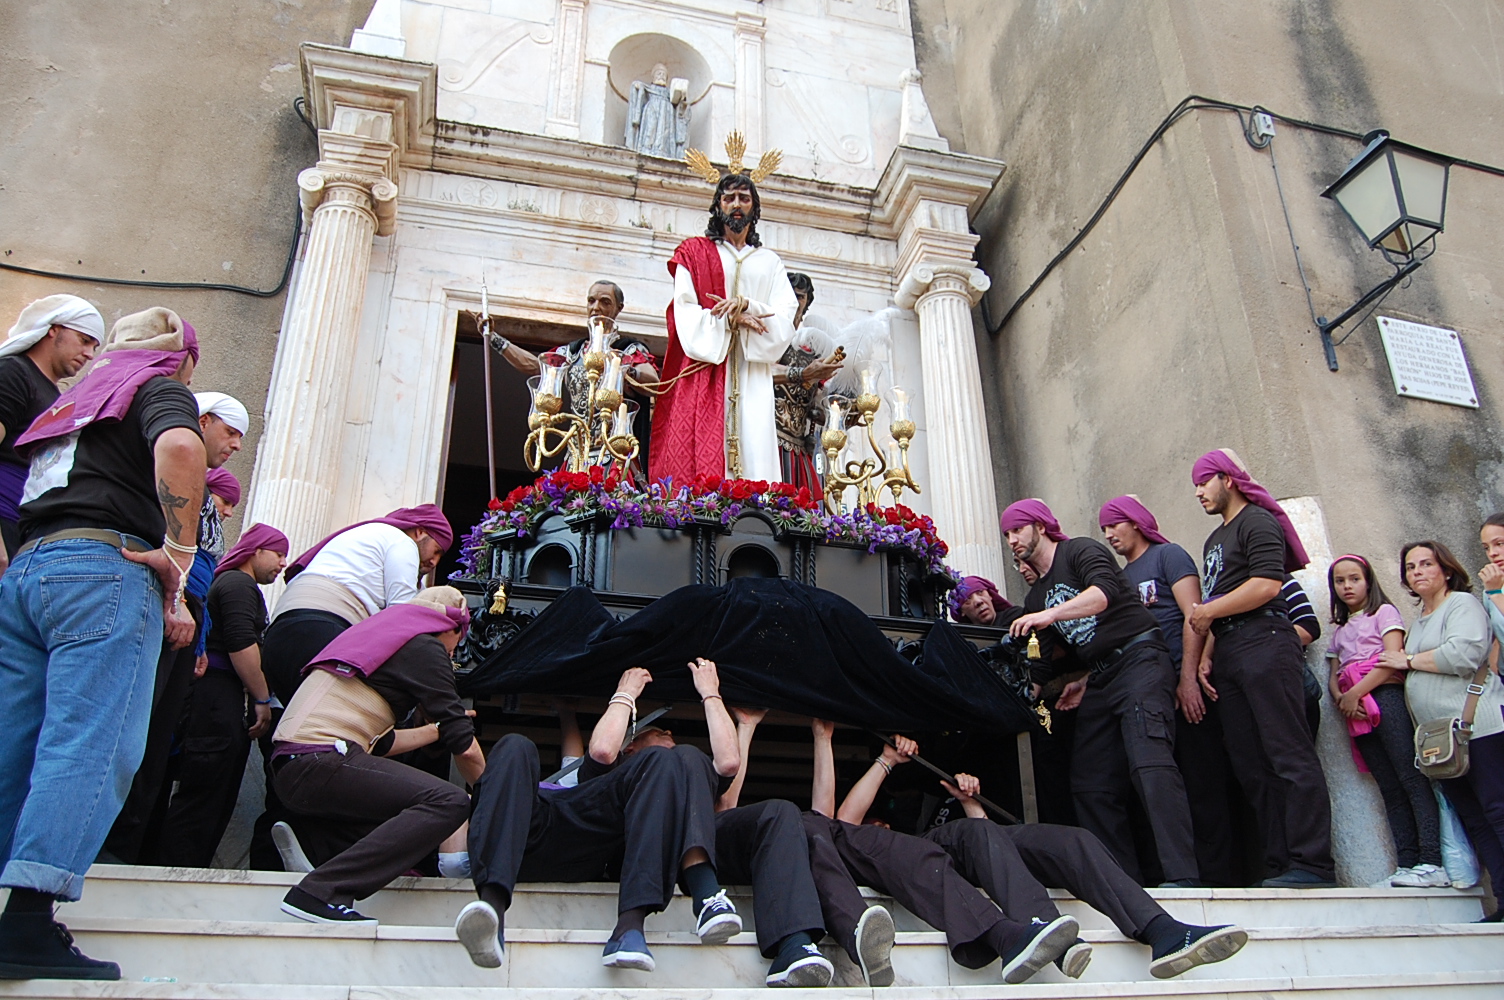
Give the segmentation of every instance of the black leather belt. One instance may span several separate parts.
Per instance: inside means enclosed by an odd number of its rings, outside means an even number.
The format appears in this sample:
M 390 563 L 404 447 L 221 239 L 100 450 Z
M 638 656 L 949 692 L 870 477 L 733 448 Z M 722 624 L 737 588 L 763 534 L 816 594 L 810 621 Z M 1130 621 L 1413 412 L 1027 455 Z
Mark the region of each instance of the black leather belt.
M 1287 615 L 1283 612 L 1274 609 L 1265 608 L 1214 620 L 1210 630 L 1213 636 L 1219 637 L 1244 625 L 1254 621 L 1267 618 L 1274 618 L 1287 619 Z
M 1122 645 L 1106 653 L 1095 662 L 1092 669 L 1092 674 L 1099 674 L 1116 665 L 1127 651 L 1136 646 L 1152 639 L 1163 639 L 1161 628 L 1156 626 L 1131 638 Z
M 88 540 L 106 543 L 117 548 L 123 548 L 133 552 L 144 552 L 151 551 L 151 547 L 134 536 L 108 529 L 76 528 L 60 530 L 29 541 L 20 547 L 17 552 L 18 556 L 40 545 L 67 540 Z

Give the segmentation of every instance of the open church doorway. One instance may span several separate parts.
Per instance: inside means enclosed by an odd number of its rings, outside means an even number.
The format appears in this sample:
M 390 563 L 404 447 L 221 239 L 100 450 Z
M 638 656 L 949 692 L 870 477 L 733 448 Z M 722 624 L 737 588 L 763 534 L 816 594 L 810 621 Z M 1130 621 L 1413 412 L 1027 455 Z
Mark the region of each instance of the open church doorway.
M 460 539 L 484 515 L 490 499 L 486 450 L 485 386 L 484 350 L 475 316 L 463 311 L 458 318 L 450 384 L 449 418 L 446 433 L 446 463 L 439 503 Z M 538 475 L 528 470 L 522 457 L 529 409 L 528 376 L 514 369 L 498 352 L 491 351 L 492 406 L 497 497 L 502 497 L 518 486 L 530 484 Z M 493 329 L 511 342 L 536 355 L 582 336 L 581 327 L 493 316 Z M 450 573 L 459 568 L 459 543 L 446 552 L 435 575 L 436 582 L 448 581 Z

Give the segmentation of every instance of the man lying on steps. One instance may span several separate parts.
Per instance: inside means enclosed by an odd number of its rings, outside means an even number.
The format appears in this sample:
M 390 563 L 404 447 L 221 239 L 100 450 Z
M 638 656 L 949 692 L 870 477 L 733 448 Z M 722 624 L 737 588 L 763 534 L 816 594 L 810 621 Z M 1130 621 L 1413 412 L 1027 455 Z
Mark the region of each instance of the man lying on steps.
M 1051 923 L 1060 915 L 1044 886 L 1059 886 L 1110 918 L 1124 935 L 1151 947 L 1150 975 L 1161 979 L 1177 976 L 1196 966 L 1223 961 L 1238 952 L 1248 940 L 1245 930 L 1233 925 L 1210 927 L 1184 924 L 1170 917 L 1117 863 L 1101 841 L 1086 829 L 1052 824 L 999 825 L 987 818 L 979 801 L 980 781 L 972 775 L 956 774 L 956 784 L 941 783 L 959 803 L 967 816 L 934 827 L 921 838 L 943 849 L 965 880 L 982 888 L 1013 920 Z M 842 824 L 862 824 L 877 793 L 894 766 L 907 762 L 919 749 L 913 741 L 897 735 L 843 800 L 836 817 Z M 1065 975 L 1078 979 L 1090 961 L 1090 945 L 1077 939 L 1055 962 Z M 828 727 L 823 738 L 817 722 L 817 763 L 821 738 L 829 742 Z M 833 802 L 833 786 L 824 796 Z

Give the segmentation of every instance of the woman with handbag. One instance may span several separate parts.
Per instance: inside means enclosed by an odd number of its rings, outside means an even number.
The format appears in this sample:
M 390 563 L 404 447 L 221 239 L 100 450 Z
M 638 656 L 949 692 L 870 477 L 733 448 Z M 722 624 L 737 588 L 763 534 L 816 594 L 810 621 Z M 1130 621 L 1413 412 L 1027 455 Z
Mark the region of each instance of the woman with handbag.
M 1422 613 L 1407 635 L 1404 653 L 1386 651 L 1380 657 L 1379 666 L 1406 670 L 1406 701 L 1417 724 L 1417 767 L 1439 780 L 1447 799 L 1456 809 L 1495 885 L 1504 885 L 1504 688 L 1487 663 L 1491 637 L 1487 615 L 1481 603 L 1468 591 L 1472 582 L 1458 560 L 1444 544 L 1428 540 L 1404 545 L 1400 559 L 1405 587 L 1420 601 Z

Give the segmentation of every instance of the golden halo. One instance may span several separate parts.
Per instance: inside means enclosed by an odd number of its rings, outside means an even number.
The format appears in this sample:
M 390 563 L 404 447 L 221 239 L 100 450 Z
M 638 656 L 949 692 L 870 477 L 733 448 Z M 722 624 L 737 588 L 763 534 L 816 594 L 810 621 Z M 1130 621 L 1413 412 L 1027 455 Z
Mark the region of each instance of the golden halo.
M 724 172 L 713 164 L 705 153 L 695 148 L 686 149 L 683 160 L 689 168 L 710 184 L 718 186 L 723 176 L 747 173 L 743 159 L 746 149 L 745 136 L 738 130 L 734 130 L 726 137 L 725 146 L 728 157 L 728 169 Z M 758 164 L 749 174 L 754 183 L 761 183 L 777 169 L 782 159 L 781 150 L 773 149 L 763 153 Z

